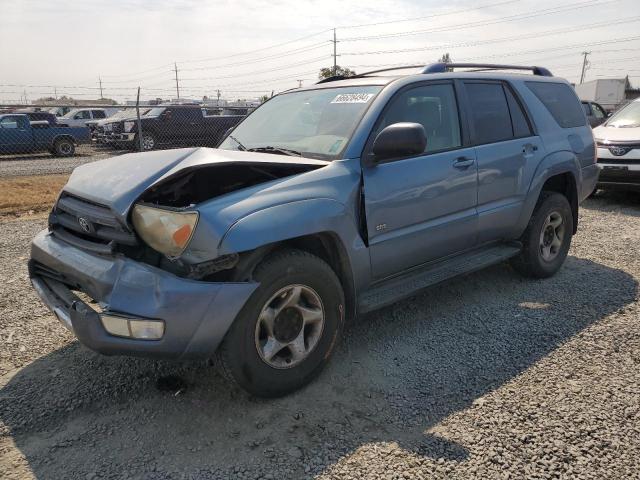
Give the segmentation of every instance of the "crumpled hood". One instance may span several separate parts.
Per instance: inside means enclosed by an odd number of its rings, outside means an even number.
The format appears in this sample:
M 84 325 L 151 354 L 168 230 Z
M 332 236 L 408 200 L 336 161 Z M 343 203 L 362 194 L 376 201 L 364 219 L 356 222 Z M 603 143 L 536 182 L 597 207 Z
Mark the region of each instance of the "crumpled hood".
M 186 148 L 142 153 L 131 153 L 108 159 L 83 165 L 75 169 L 64 189 L 68 193 L 108 207 L 125 223 L 129 209 L 144 192 L 156 184 L 189 169 L 212 165 L 246 164 L 254 166 L 258 164 L 270 165 L 277 164 L 326 166 L 329 162 L 298 157 L 261 153 L 222 150 L 207 148 Z

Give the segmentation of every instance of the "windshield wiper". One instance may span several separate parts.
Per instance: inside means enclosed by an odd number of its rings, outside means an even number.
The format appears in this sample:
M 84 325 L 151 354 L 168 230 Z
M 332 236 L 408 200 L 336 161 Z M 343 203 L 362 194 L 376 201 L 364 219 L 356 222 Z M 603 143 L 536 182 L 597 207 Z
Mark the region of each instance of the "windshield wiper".
M 240 151 L 247 151 L 247 148 L 238 140 L 233 136 L 231 135 L 227 135 L 234 141 L 235 141 L 238 146 Z
M 263 146 L 261 147 L 256 147 L 248 149 L 247 151 L 254 152 L 262 153 L 285 154 L 291 156 L 302 156 L 302 153 L 298 151 L 282 147 L 272 146 Z

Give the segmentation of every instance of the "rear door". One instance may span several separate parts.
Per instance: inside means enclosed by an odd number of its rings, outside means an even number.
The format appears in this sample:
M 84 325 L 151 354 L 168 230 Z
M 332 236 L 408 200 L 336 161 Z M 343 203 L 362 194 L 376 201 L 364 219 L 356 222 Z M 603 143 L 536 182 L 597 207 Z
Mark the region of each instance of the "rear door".
M 415 122 L 423 125 L 427 136 L 427 147 L 423 153 L 389 162 L 363 167 L 365 205 L 372 271 L 377 280 L 413 267 L 468 249 L 475 245 L 477 229 L 477 173 L 474 148 L 468 145 L 458 107 L 458 100 L 453 82 L 430 82 L 405 88 L 392 98 L 380 117 L 373 132 L 372 139 L 386 126 L 401 122 Z M 372 148 L 370 140 L 364 155 Z
M 544 147 L 542 141 L 534 132 L 532 124 L 521 101 L 513 90 L 506 82 L 496 81 L 464 81 L 471 135 L 477 159 L 478 177 L 478 243 L 484 243 L 508 238 L 517 222 L 529 185 L 530 172 L 534 170 L 544 155 Z

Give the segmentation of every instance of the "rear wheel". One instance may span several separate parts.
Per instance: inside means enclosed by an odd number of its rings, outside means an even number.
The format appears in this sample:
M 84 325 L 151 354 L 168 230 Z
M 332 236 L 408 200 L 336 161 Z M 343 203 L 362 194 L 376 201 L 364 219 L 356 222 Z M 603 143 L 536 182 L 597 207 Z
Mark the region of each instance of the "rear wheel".
M 522 237 L 523 247 L 522 252 L 511 260 L 512 266 L 519 272 L 527 277 L 544 278 L 552 276 L 560 269 L 566 258 L 570 245 L 573 232 L 573 217 L 570 205 L 566 197 L 558 193 L 546 191 L 542 193 L 528 225 Z
M 255 269 L 254 277 L 260 284 L 234 322 L 218 352 L 219 364 L 225 376 L 253 395 L 265 397 L 275 397 L 289 393 L 307 384 L 321 371 L 335 347 L 344 323 L 344 297 L 341 285 L 333 270 L 322 260 L 308 253 L 296 250 L 287 250 L 270 256 Z
M 62 138 L 55 141 L 53 148 L 53 154 L 61 157 L 66 157 L 73 156 L 75 152 L 75 146 L 72 140 L 66 138 Z

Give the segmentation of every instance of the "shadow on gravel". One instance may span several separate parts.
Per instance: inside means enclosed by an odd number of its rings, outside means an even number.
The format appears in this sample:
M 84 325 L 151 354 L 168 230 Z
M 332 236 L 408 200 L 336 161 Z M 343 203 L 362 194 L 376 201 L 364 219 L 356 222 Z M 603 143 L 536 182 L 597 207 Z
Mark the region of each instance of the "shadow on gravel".
M 623 211 L 625 215 L 636 216 L 640 216 L 640 192 L 626 191 L 604 191 L 600 190 L 595 197 L 591 197 L 580 206 L 588 210 L 609 212 L 616 211 Z
M 304 390 L 285 398 L 269 401 L 250 398 L 224 381 L 205 363 L 176 364 L 126 358 L 108 358 L 92 353 L 76 343 L 47 355 L 20 370 L 0 392 L 0 419 L 37 478 L 94 478 L 94 474 L 108 478 L 174 478 L 186 474 L 188 478 L 258 478 L 269 473 L 275 478 L 299 478 L 329 470 L 340 458 L 371 442 L 394 442 L 411 455 L 462 461 L 469 456 L 464 446 L 439 436 L 433 428 L 449 415 L 481 403 L 480 397 L 508 382 L 588 326 L 635 300 L 638 283 L 627 273 L 572 256 L 556 277 L 545 281 L 524 280 L 504 264 L 442 285 L 416 297 L 350 323 L 339 351 L 320 378 Z M 157 382 L 164 377 L 178 378 L 173 389 L 171 382 Z

